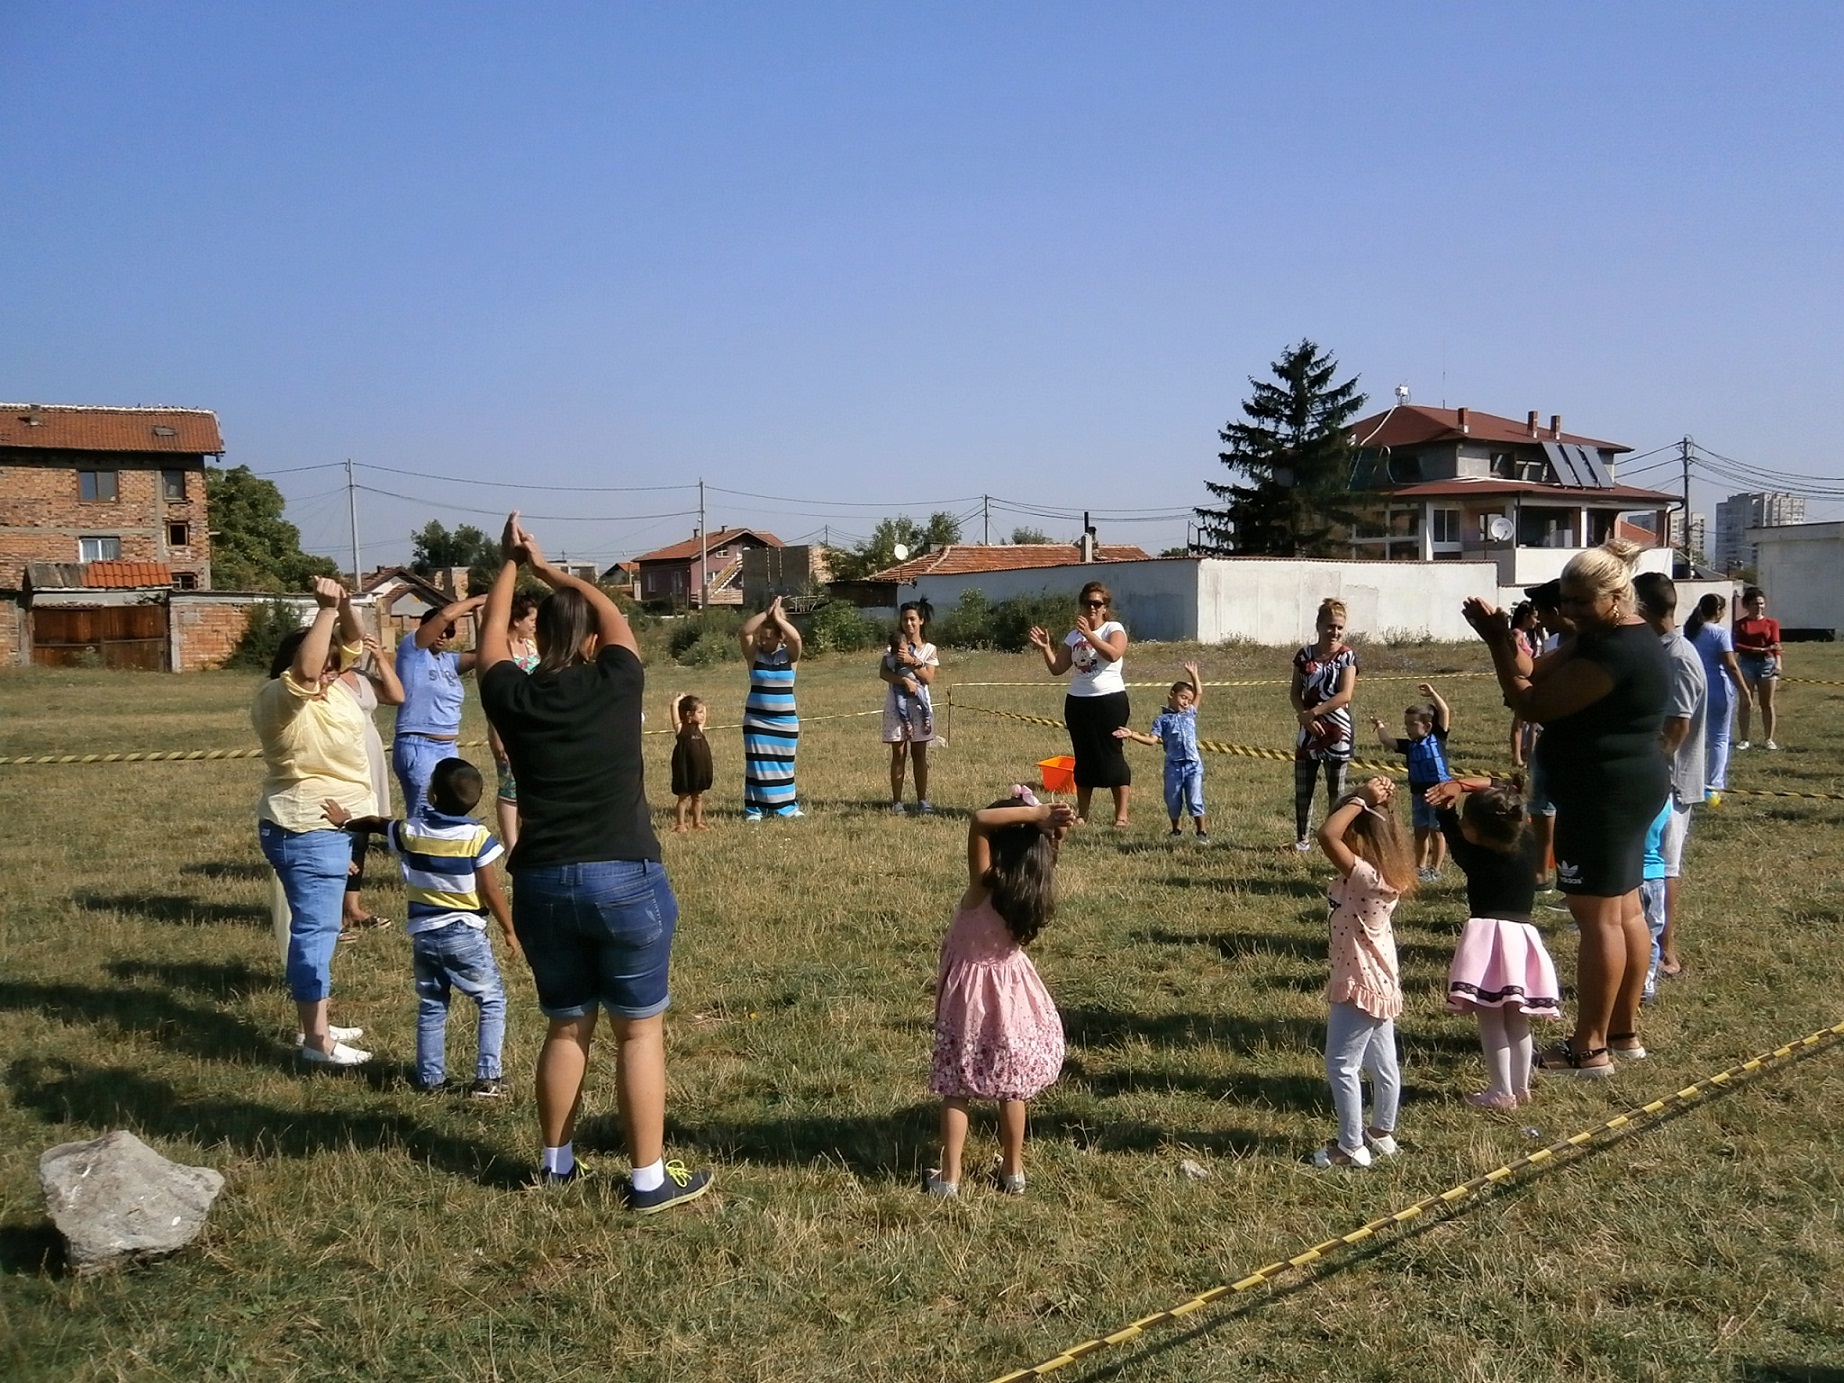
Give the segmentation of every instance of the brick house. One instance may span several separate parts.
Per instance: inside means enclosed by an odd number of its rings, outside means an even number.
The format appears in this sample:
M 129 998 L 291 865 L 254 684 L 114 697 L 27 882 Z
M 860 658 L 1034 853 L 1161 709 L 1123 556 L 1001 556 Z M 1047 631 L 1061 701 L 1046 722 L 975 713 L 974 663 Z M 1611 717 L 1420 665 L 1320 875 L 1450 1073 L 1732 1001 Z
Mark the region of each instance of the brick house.
M 732 528 L 708 534 L 703 541 L 705 564 L 700 568 L 701 539 L 695 534 L 689 540 L 636 557 L 636 598 L 645 604 L 690 605 L 700 600 L 707 570 L 709 575 L 711 605 L 741 605 L 743 601 L 742 578 L 744 553 L 764 547 L 783 548 L 781 539 L 763 530 Z
M 210 589 L 210 551 L 204 471 L 207 459 L 220 457 L 224 449 L 215 413 L 199 409 L 0 404 L 0 590 L 22 591 L 27 564 L 117 561 L 164 564 L 176 589 Z
M 1057 569 L 1095 564 L 1152 561 L 1152 555 L 1134 545 L 1100 545 L 1087 537 L 1076 543 L 1011 544 L 999 545 L 947 544 L 857 580 L 828 583 L 833 597 L 892 618 L 901 601 L 920 594 L 942 609 L 968 587 L 985 588 L 981 577 L 1011 572 L 1043 572 L 1045 584 L 1065 585 L 1077 574 Z

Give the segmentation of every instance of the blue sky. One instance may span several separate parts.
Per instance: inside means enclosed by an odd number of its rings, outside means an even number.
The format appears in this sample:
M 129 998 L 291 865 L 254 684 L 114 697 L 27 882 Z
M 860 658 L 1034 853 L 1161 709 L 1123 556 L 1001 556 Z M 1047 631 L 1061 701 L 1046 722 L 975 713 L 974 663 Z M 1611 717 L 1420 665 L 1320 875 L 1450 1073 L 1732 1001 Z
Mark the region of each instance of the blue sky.
M 423 5 L 94 4 L 13 0 L 1 9 L 0 149 L 9 177 L 0 208 L 0 394 L 10 401 L 185 404 L 218 411 L 232 462 L 277 475 L 310 548 L 348 555 L 342 474 L 305 468 L 355 459 L 371 492 L 360 495 L 366 562 L 403 559 L 424 518 L 483 523 L 519 498 L 552 549 L 608 560 L 690 535 L 690 491 L 508 491 L 470 482 L 612 488 L 709 483 L 712 523 L 757 523 L 786 537 L 863 534 L 883 512 L 976 511 L 981 493 L 1047 509 L 1104 511 L 1103 541 L 1183 542 L 1185 512 L 1221 474 L 1216 433 L 1272 358 L 1303 336 L 1330 347 L 1376 400 L 1406 381 L 1418 402 L 1563 416 L 1566 427 L 1651 451 L 1687 433 L 1729 457 L 1804 474 L 1842 473 L 1831 416 L 1844 385 L 1838 60 L 1844 8 L 1808 5 Z M 1029 521 L 1063 538 L 1080 524 L 995 509 L 995 534 Z

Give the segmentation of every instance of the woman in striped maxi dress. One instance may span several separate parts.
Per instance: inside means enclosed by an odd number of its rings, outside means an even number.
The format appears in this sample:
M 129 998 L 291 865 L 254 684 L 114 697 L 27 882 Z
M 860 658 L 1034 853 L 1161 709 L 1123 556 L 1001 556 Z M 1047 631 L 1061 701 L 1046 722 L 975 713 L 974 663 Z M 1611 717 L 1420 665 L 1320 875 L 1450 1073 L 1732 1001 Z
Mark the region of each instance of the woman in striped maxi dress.
M 744 656 L 750 663 L 750 687 L 744 710 L 743 730 L 745 755 L 744 804 L 746 821 L 758 821 L 766 817 L 802 817 L 797 801 L 794 769 L 800 727 L 794 695 L 795 667 L 802 653 L 802 638 L 784 612 L 780 596 L 766 610 L 747 619 L 738 632 Z

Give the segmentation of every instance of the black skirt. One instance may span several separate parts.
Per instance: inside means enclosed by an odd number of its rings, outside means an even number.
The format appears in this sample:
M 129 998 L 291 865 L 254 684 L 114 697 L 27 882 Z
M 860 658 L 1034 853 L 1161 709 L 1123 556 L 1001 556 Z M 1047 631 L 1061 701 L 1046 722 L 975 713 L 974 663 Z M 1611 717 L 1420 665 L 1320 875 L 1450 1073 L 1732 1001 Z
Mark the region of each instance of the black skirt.
M 697 795 L 711 789 L 714 779 L 714 766 L 708 741 L 700 734 L 680 737 L 675 745 L 671 760 L 671 790 L 675 796 Z
M 1130 711 L 1128 694 L 1125 690 L 1105 695 L 1082 697 L 1068 695 L 1065 701 L 1065 718 L 1075 760 L 1074 779 L 1079 788 L 1109 788 L 1130 786 L 1131 772 L 1124 753 L 1124 741 L 1114 736 L 1113 731 L 1129 724 Z

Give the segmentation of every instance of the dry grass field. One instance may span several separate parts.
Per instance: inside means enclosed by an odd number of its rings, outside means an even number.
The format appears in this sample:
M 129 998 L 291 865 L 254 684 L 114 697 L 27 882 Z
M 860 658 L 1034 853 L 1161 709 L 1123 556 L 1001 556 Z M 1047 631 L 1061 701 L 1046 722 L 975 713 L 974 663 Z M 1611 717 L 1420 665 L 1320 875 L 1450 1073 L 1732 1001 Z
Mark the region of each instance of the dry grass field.
M 935 948 L 962 880 L 964 813 L 1066 746 L 1058 731 L 970 711 L 969 704 L 1056 717 L 1062 695 L 1033 657 L 949 654 L 944 681 L 1018 680 L 1031 687 L 962 688 L 936 768 L 934 819 L 890 818 L 875 717 L 824 720 L 879 705 L 874 656 L 812 659 L 801 671 L 803 820 L 744 826 L 739 813 L 740 736 L 718 729 L 714 831 L 664 847 L 683 908 L 669 1018 L 669 1155 L 717 1168 L 716 1193 L 679 1213 L 635 1223 L 607 1192 L 622 1165 L 607 1060 L 593 1071 L 580 1147 L 610 1176 L 557 1194 L 522 1191 L 537 1153 L 528 1079 L 541 1026 L 527 975 L 511 966 L 510 1102 L 489 1108 L 411 1091 L 415 1009 L 401 927 L 344 944 L 335 963 L 336 1021 L 362 1024 L 379 1060 L 350 1077 L 297 1072 L 251 816 L 259 768 L 252 761 L 0 769 L 0 1375 L 12 1379 L 984 1380 L 1025 1365 L 1523 1154 L 1551 1140 L 1844 1016 L 1844 801 L 1737 797 L 1699 815 L 1685 881 L 1685 975 L 1646 1014 L 1651 1059 L 1587 1089 L 1551 1080 L 1515 1119 L 1470 1108 L 1479 1068 L 1471 1024 L 1442 1012 L 1441 985 L 1464 899 L 1453 877 L 1405 902 L 1396 918 L 1405 971 L 1403 1156 L 1368 1173 L 1324 1174 L 1302 1161 L 1332 1126 L 1320 1059 L 1326 866 L 1290 851 L 1290 773 L 1285 763 L 1212 756 L 1205 779 L 1215 841 L 1167 846 L 1155 750 L 1132 750 L 1143 787 L 1130 830 L 1085 829 L 1064 850 L 1060 914 L 1034 952 L 1065 1017 L 1071 1052 L 1062 1081 L 1034 1107 L 1024 1200 L 967 1187 L 959 1203 L 930 1202 L 917 1187 L 935 1145 L 926 1076 Z M 1844 1379 L 1844 1043 L 1601 1148 L 1058 1374 L 1082 1380 Z M 35 1179 L 44 1147 L 120 1127 L 228 1179 L 204 1236 L 183 1256 L 137 1271 L 82 1282 L 60 1274 Z M 251 678 L 37 671 L 0 675 L 0 753 L 247 747 Z M 1844 793 L 1844 686 L 1787 687 L 1780 754 L 1738 755 L 1736 786 Z M 1368 672 L 1434 679 L 1456 706 L 1455 762 L 1501 763 L 1505 719 L 1473 647 L 1371 649 Z M 1289 743 L 1283 687 L 1209 690 L 1200 727 L 1207 738 L 1278 747 Z M 1132 679 L 1169 679 L 1188 655 L 1212 678 L 1280 677 L 1280 651 L 1140 645 L 1129 656 Z M 648 694 L 656 726 L 677 689 L 707 695 L 720 726 L 738 719 L 743 672 L 656 667 Z M 1365 680 L 1358 710 L 1397 722 L 1414 681 Z M 1798 647 L 1795 673 L 1844 680 L 1844 649 Z M 667 737 L 648 739 L 648 772 L 665 829 Z M 1572 974 L 1574 937 L 1556 911 L 1543 915 L 1560 970 Z M 471 1014 L 451 1023 L 451 1072 L 471 1056 Z M 385 879 L 369 901 L 400 919 L 401 891 Z M 972 1166 L 993 1148 L 991 1123 L 976 1126 Z M 1163 697 L 1134 692 L 1142 727 Z

